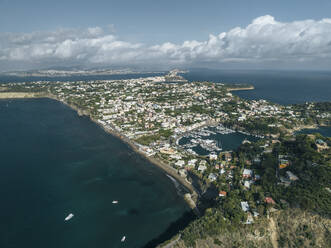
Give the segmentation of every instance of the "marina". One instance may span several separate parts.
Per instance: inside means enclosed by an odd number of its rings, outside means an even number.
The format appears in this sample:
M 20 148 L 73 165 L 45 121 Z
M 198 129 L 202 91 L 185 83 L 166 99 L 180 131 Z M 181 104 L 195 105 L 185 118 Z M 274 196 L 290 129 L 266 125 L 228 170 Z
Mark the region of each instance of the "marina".
M 225 127 L 221 124 L 217 125 L 200 128 L 185 134 L 185 135 L 177 138 L 176 143 L 178 147 L 193 155 L 202 155 L 217 154 L 223 151 L 227 151 L 232 150 L 236 148 L 245 141 L 255 141 L 263 136 L 252 135 L 246 132 L 238 131 Z

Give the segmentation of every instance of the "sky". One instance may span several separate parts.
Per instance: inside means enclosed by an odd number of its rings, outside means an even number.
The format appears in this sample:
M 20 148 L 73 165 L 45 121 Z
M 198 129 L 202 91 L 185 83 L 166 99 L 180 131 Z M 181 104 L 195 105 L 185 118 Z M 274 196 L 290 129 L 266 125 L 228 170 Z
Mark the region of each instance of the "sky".
M 80 66 L 88 68 L 103 67 L 130 67 L 148 69 L 192 68 L 197 67 L 243 69 L 302 69 L 327 70 L 331 68 L 331 0 L 281 0 L 277 1 L 265 0 L 169 0 L 165 1 L 151 0 L 96 0 L 92 1 L 82 0 L 0 0 L 0 71 L 40 69 L 64 66 Z

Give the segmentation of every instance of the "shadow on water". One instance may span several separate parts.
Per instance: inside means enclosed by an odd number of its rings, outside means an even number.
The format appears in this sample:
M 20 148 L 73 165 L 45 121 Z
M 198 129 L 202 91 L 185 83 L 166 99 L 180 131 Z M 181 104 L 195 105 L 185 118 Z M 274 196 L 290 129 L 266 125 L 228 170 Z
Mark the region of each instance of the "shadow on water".
M 160 235 L 156 238 L 148 242 L 146 245 L 142 246 L 142 248 L 154 248 L 158 245 L 170 239 L 174 236 L 178 234 L 181 230 L 185 229 L 190 223 L 198 218 L 196 214 L 192 210 L 185 213 L 176 221 L 171 223 L 165 231 Z M 198 206 L 201 214 L 203 215 L 206 209 L 212 207 L 216 206 L 216 201 L 215 199 L 218 194 L 217 189 L 213 183 L 204 189 L 202 189 L 199 179 L 197 177 L 195 178 L 190 175 L 192 180 L 193 185 L 199 193 L 201 198 L 199 199 L 203 199 L 203 201 L 199 201 Z
M 154 248 L 160 244 L 170 239 L 180 231 L 184 229 L 186 227 L 193 221 L 197 218 L 196 214 L 192 211 L 187 211 L 189 212 L 184 213 L 179 219 L 174 222 L 172 222 L 164 232 L 156 238 L 150 241 L 145 245 L 140 248 Z

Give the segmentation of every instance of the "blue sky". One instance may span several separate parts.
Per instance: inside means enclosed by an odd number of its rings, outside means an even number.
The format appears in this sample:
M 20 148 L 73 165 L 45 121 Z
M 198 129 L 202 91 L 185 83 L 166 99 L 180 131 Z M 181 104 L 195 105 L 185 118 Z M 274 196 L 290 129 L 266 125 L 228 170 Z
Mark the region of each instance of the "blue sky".
M 53 30 L 59 28 L 84 28 L 96 26 L 106 27 L 113 24 L 119 36 L 132 41 L 152 43 L 169 41 L 176 42 L 181 42 L 185 40 L 203 40 L 211 33 L 219 33 L 237 26 L 244 26 L 250 23 L 254 18 L 268 14 L 274 16 L 277 20 L 285 22 L 308 19 L 320 19 L 331 16 L 331 0 L 280 0 L 276 1 L 266 0 L 170 0 L 163 1 L 155 0 L 66 0 L 0 0 L 0 32 L 29 32 L 41 30 Z
M 205 65 L 225 64 L 229 65 L 235 61 L 236 67 L 250 67 L 250 63 L 247 58 L 250 54 L 245 55 L 241 63 L 239 56 L 221 52 L 216 56 L 207 49 L 205 55 L 203 44 L 193 44 L 192 41 L 203 42 L 210 42 L 210 35 L 216 36 L 226 43 L 230 40 L 228 36 L 224 38 L 218 37 L 222 32 L 227 33 L 237 27 L 244 29 L 256 19 L 267 15 L 273 17 L 278 24 L 277 32 L 284 33 L 280 28 L 281 24 L 293 24 L 291 31 L 301 33 L 306 29 L 315 30 L 316 22 L 324 33 L 319 32 L 320 37 L 328 37 L 327 24 L 318 24 L 321 20 L 331 18 L 331 0 L 281 0 L 277 1 L 263 0 L 176 0 L 159 1 L 155 0 L 123 0 L 119 1 L 105 0 L 59 0 L 55 1 L 45 0 L 0 0 L 0 61 L 8 62 L 6 68 L 0 65 L 0 70 L 7 70 L 11 67 L 20 68 L 33 68 L 47 63 L 51 66 L 58 63 L 77 64 L 81 63 L 80 58 L 85 58 L 96 51 L 96 47 L 91 48 L 91 42 L 95 42 L 96 38 L 104 40 L 98 44 L 108 47 L 107 53 L 109 57 L 91 59 L 89 64 L 120 65 L 125 65 L 127 60 L 120 58 L 120 63 L 116 62 L 122 52 L 129 63 L 133 59 L 135 65 L 146 63 L 137 53 L 138 49 L 154 50 L 155 45 L 162 50 L 150 55 L 150 59 L 166 59 L 167 63 L 176 66 L 185 66 L 200 65 L 197 59 L 197 52 Z M 305 67 L 312 65 L 318 67 L 329 61 L 324 55 L 322 63 L 309 62 L 301 63 L 310 56 L 294 49 L 288 67 Z M 63 53 L 63 46 L 68 46 L 68 40 L 73 41 L 72 47 L 79 43 L 82 50 Z M 45 36 L 59 37 L 57 45 L 44 41 L 38 44 L 38 39 L 47 40 Z M 195 54 L 183 54 L 182 43 L 190 42 L 189 47 Z M 296 21 L 315 20 L 315 24 L 303 24 L 294 31 Z M 116 54 L 109 52 L 109 46 L 115 42 L 116 46 L 121 48 Z M 97 28 L 101 32 L 92 34 L 86 31 L 90 28 Z M 328 43 L 315 45 L 321 45 L 321 52 L 328 48 Z M 292 59 L 296 55 L 301 64 L 297 65 Z M 280 58 L 269 57 L 270 61 L 277 60 L 279 65 Z M 92 39 L 88 45 L 81 40 Z M 255 58 L 254 67 L 258 67 L 255 60 L 260 57 L 259 53 Z M 232 44 L 236 44 L 235 36 L 231 38 Z M 271 56 L 268 50 L 262 57 Z M 29 42 L 25 44 L 26 36 L 30 36 Z M 292 44 L 284 44 L 285 50 Z M 259 41 L 260 47 L 266 46 Z M 169 43 L 175 46 L 163 46 Z M 269 63 L 271 67 L 278 63 Z M 78 37 L 67 34 L 71 32 Z M 34 59 L 33 63 L 26 58 Z M 41 47 L 48 50 L 40 51 Z M 127 53 L 134 54 L 131 58 Z M 314 36 L 314 30 L 309 33 Z M 110 50 L 115 50 L 113 45 Z M 85 32 L 87 36 L 81 35 Z M 251 56 L 255 55 L 253 50 Z M 209 57 L 204 56 L 209 53 Z

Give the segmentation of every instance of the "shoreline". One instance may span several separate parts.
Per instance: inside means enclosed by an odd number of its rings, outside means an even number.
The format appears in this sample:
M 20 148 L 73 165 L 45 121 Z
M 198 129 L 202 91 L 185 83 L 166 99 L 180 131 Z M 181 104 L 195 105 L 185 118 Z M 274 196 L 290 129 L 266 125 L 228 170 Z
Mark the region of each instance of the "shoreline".
M 248 86 L 250 87 L 245 87 L 239 88 L 241 87 L 235 88 L 227 88 L 228 93 L 229 92 L 234 91 L 239 91 L 243 90 L 244 91 L 249 90 L 253 90 L 256 88 L 253 86 Z
M 199 211 L 196 206 L 198 199 L 198 193 L 194 188 L 187 180 L 180 176 L 174 168 L 166 164 L 162 161 L 156 158 L 147 156 L 146 154 L 139 150 L 139 147 L 132 141 L 120 133 L 114 130 L 107 128 L 100 124 L 97 120 L 92 117 L 88 111 L 83 110 L 76 106 L 68 103 L 60 99 L 54 95 L 47 93 L 15 92 L 0 92 L 0 99 L 29 99 L 46 98 L 54 100 L 59 102 L 67 106 L 76 111 L 79 116 L 86 116 L 94 123 L 101 128 L 107 133 L 119 139 L 130 147 L 133 151 L 141 156 L 152 164 L 160 169 L 167 175 L 167 174 L 171 176 L 183 186 L 190 194 L 189 199 L 184 193 L 183 198 L 184 200 L 191 209 L 194 210 L 197 215 L 199 215 Z
M 304 129 L 318 129 L 319 127 L 319 126 L 315 124 L 311 124 L 309 125 L 303 125 L 297 126 L 289 130 L 289 133 L 293 135 L 296 132 L 300 131 Z

